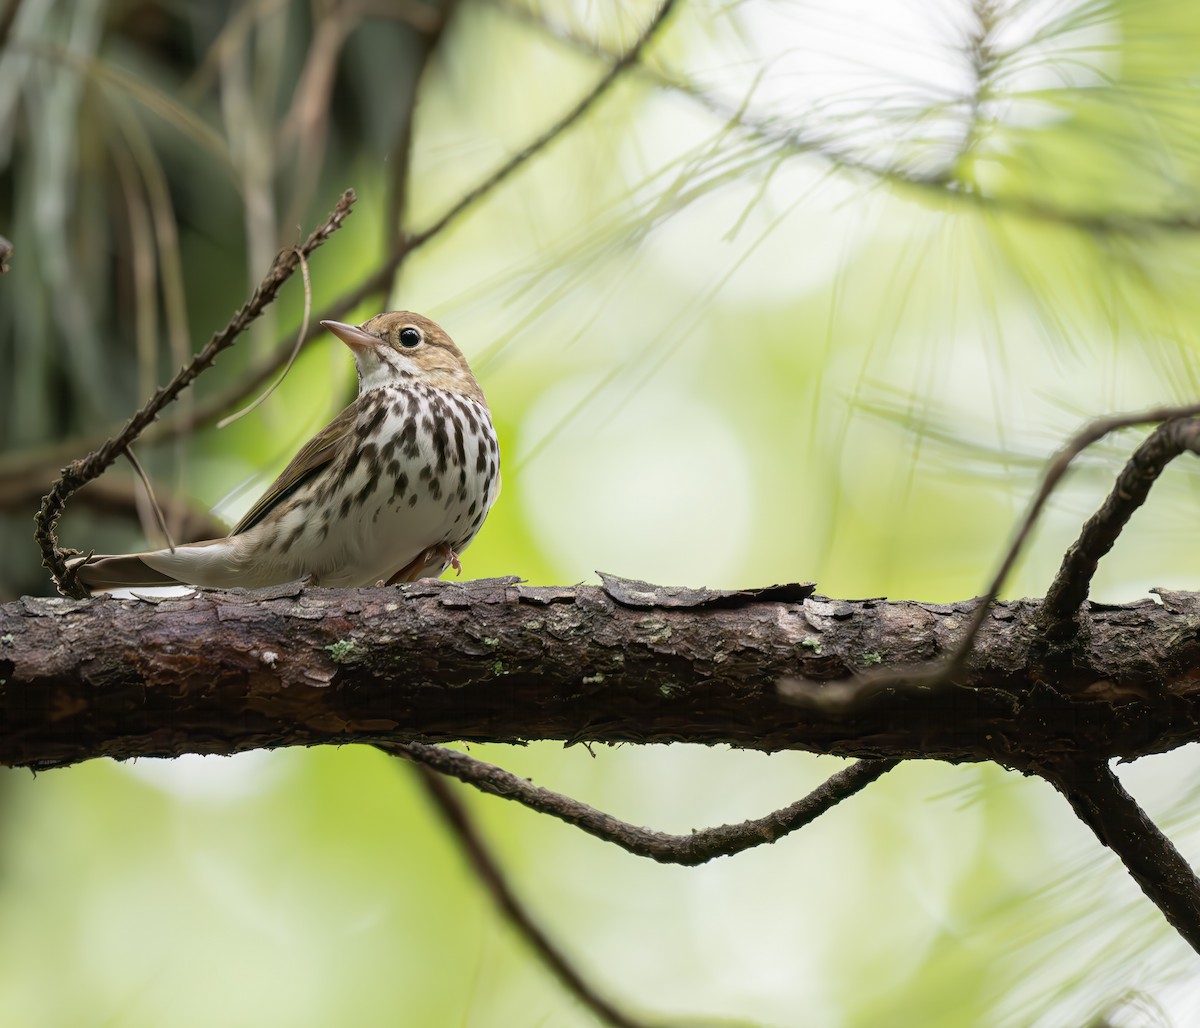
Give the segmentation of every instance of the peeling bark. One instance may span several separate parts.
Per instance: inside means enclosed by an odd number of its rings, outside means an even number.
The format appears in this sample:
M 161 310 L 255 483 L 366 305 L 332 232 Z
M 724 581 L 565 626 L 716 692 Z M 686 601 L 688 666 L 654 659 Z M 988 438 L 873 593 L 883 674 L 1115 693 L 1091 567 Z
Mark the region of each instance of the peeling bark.
M 654 586 L 606 576 L 604 586 L 528 587 L 510 578 L 359 590 L 283 589 L 265 592 L 204 592 L 159 601 L 30 599 L 0 606 L 0 763 L 44 767 L 94 758 L 234 752 L 253 748 L 379 740 L 723 743 L 761 750 L 798 749 L 849 756 L 997 762 L 1029 772 L 1065 760 L 1101 761 L 1170 749 L 1196 738 L 1200 711 L 1200 595 L 1161 592 L 1162 602 L 1086 606 L 1070 648 L 1054 649 L 1038 634 L 1035 600 L 998 604 L 988 619 L 964 677 L 952 687 L 891 686 L 848 710 L 822 704 L 822 691 L 861 672 L 929 663 L 950 651 L 975 605 L 823 598 L 804 585 L 725 593 Z M 780 683 L 806 701 L 800 706 L 780 700 Z

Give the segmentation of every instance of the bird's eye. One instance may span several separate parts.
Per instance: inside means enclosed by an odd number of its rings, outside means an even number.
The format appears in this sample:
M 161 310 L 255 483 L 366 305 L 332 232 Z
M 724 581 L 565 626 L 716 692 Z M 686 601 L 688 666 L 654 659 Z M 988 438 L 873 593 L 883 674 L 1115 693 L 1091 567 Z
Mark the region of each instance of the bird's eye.
M 422 340 L 422 334 L 418 329 L 411 327 L 406 327 L 400 331 L 399 339 L 402 346 L 410 348 L 418 345 Z

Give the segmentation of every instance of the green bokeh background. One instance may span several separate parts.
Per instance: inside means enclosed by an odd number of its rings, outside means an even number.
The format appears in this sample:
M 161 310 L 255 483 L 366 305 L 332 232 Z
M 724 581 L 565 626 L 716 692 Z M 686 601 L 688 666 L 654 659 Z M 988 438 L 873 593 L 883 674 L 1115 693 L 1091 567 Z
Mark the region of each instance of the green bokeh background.
M 668 583 L 745 586 L 811 578 L 828 595 L 958 600 L 981 592 L 1048 455 L 1086 417 L 1196 397 L 1200 202 L 1200 8 L 1184 2 L 681 3 L 646 60 L 584 119 L 406 263 L 391 301 L 442 321 L 468 355 L 494 410 L 504 457 L 504 494 L 464 560 L 468 577 L 517 574 L 536 584 L 587 581 L 597 569 Z M 223 323 L 279 247 L 301 238 L 349 184 L 360 194 L 355 215 L 311 262 L 314 310 L 360 282 L 385 253 L 402 118 L 427 10 L 419 5 L 225 4 L 24 0 L 0 64 L 0 229 L 17 247 L 0 289 L 0 473 L 48 442 L 106 429 L 177 365 L 162 297 L 172 251 L 152 229 L 155 174 L 170 194 L 192 349 Z M 407 768 L 370 750 L 346 748 L 8 773 L 0 778 L 0 1025 L 586 1025 L 594 1022 L 539 966 L 475 881 Z M 996 769 L 910 762 L 793 838 L 697 869 L 658 867 L 493 798 L 468 799 L 532 910 L 605 994 L 648 1018 L 772 1025 L 921 1026 L 1194 1023 L 1200 1011 L 1194 956 L 1047 786 Z M 462 3 L 420 82 L 406 227 L 422 228 L 582 96 L 653 15 L 652 4 Z M 834 758 L 676 747 L 534 747 L 470 751 L 636 823 L 676 832 L 761 815 L 796 798 L 842 764 Z M 302 442 L 353 395 L 352 360 L 328 337 L 308 347 L 275 395 L 236 425 L 139 453 L 161 488 L 233 520 Z M 1115 601 L 1197 584 L 1196 473 L 1174 465 L 1099 572 L 1096 597 Z M 1089 453 L 1052 505 L 1006 592 L 1037 596 L 1137 437 L 1127 433 Z M 1123 779 L 1192 859 L 1200 858 L 1191 748 L 1119 770 Z M 322 146 L 307 150 L 284 131 L 313 42 L 336 37 Z M 202 396 L 233 383 L 256 356 L 289 342 L 303 306 L 298 279 L 257 329 L 198 386 Z M 46 592 L 24 507 L 0 513 L 0 592 Z M 64 542 L 104 550 L 144 544 L 135 518 L 100 518 L 81 504 L 64 519 Z M 135 261 L 160 271 L 139 308 Z

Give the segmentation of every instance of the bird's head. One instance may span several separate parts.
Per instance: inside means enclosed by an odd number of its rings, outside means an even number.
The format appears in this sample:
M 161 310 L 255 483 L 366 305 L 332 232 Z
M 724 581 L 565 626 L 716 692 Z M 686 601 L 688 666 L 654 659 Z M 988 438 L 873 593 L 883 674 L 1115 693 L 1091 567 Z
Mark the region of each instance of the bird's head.
M 485 398 L 462 353 L 443 329 L 427 317 L 408 311 L 396 311 L 377 315 L 359 326 L 333 321 L 322 321 L 321 324 L 349 346 L 356 360 L 360 393 L 385 386 L 403 386 L 418 383 L 466 395 L 486 406 Z

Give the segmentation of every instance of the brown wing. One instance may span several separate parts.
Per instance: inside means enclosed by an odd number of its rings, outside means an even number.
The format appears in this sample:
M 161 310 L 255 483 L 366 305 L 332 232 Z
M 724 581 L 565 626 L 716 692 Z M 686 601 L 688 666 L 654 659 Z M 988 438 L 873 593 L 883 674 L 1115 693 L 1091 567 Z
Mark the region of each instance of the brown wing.
M 352 403 L 342 411 L 301 449 L 263 495 L 233 528 L 229 535 L 241 534 L 254 527 L 274 509 L 334 459 L 342 442 L 352 434 L 357 416 L 357 405 Z

